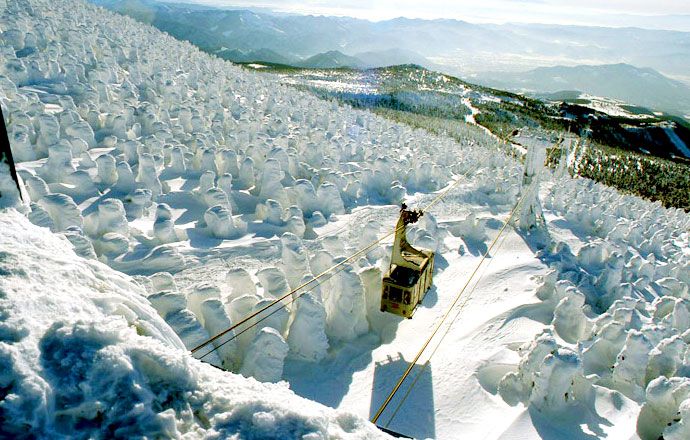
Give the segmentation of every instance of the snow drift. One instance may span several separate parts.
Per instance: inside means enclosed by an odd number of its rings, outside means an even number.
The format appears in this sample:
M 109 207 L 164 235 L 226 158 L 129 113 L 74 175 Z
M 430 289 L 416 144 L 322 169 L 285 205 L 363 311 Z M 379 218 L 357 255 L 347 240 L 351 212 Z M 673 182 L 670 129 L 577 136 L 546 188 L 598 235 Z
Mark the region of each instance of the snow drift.
M 11 209 L 0 211 L 0 321 L 0 434 L 14 438 L 33 437 L 127 438 L 143 436 L 151 438 L 276 438 L 377 438 L 385 436 L 363 419 L 327 408 L 294 395 L 284 384 L 265 384 L 230 373 L 226 373 L 191 358 L 179 338 L 148 303 L 141 288 L 130 279 L 97 262 L 76 256 L 69 242 L 46 229 L 32 225 L 24 216 Z

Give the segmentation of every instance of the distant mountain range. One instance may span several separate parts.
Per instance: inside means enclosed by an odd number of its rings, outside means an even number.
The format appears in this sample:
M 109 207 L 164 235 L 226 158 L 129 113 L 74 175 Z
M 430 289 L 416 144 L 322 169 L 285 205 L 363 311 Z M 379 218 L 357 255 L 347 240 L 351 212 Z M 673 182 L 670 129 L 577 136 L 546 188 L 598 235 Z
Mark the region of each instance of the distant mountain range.
M 292 15 L 214 8 L 207 6 L 160 2 L 153 0 L 90 0 L 95 3 L 153 25 L 177 38 L 187 40 L 206 51 L 228 60 L 243 63 L 258 62 L 315 68 L 366 68 L 405 64 L 415 64 L 478 82 L 512 90 L 527 90 L 541 93 L 572 90 L 625 100 L 631 103 L 684 115 L 688 114 L 688 87 L 665 76 L 674 76 L 690 84 L 690 33 L 641 29 L 525 24 L 474 24 L 456 20 L 426 20 L 401 18 L 378 22 L 342 17 Z M 643 70 L 632 66 L 650 66 Z
M 214 52 L 216 56 L 238 63 L 265 63 L 307 68 L 348 68 L 361 69 L 408 64 L 420 64 L 424 63 L 424 58 L 418 55 L 395 50 L 362 53 L 351 56 L 336 50 L 320 53 L 304 59 L 289 58 L 269 49 L 250 50 L 246 51 L 238 49 L 222 49 Z M 421 62 L 412 61 L 416 60 Z
M 503 89 L 540 94 L 575 90 L 595 96 L 603 96 L 622 100 L 635 105 L 642 106 L 686 116 L 690 115 L 690 86 L 666 77 L 654 69 L 648 68 L 638 68 L 628 64 L 611 64 L 607 65 L 585 65 L 570 67 L 561 66 L 538 68 L 527 72 L 515 73 L 498 72 L 491 74 L 484 74 L 475 80 L 481 84 Z
M 658 114 L 638 106 L 629 106 L 611 99 L 587 96 L 578 91 L 568 91 L 551 94 L 539 99 L 469 83 L 458 78 L 413 65 L 403 65 L 381 68 L 360 70 L 348 69 L 285 69 L 280 66 L 264 66 L 261 71 L 280 72 L 283 83 L 303 87 L 324 98 L 335 99 L 358 108 L 368 108 L 396 119 L 405 112 L 404 120 L 416 125 L 452 133 L 454 129 L 452 122 L 469 120 L 481 125 L 497 136 L 513 144 L 520 144 L 538 132 L 544 135 L 555 132 L 584 137 L 595 144 L 669 159 L 685 166 L 690 165 L 690 123 L 674 116 Z
M 215 52 L 218 57 L 235 62 L 240 63 L 262 62 L 266 63 L 291 65 L 296 61 L 288 58 L 269 49 L 248 50 L 234 49 L 221 49 Z
M 363 62 L 359 59 L 355 57 L 346 55 L 338 51 L 330 51 L 318 54 L 308 58 L 305 60 L 296 64 L 302 67 L 317 68 L 358 67 L 362 66 Z
M 277 14 L 242 10 L 218 9 L 206 6 L 159 2 L 152 0 L 92 0 L 93 2 L 152 24 L 179 38 L 185 38 L 202 47 L 238 49 L 245 52 L 268 49 L 290 60 L 303 60 L 321 53 L 337 51 L 349 56 L 372 52 L 377 55 L 393 49 L 408 56 L 382 60 L 379 64 L 417 63 L 434 68 L 445 66 L 444 70 L 456 75 L 499 70 L 525 70 L 536 67 L 560 65 L 628 63 L 633 65 L 651 67 L 667 75 L 690 77 L 690 33 L 642 29 L 526 24 L 476 24 L 450 19 L 425 20 L 401 18 L 376 22 L 346 17 Z M 362 61 L 371 65 L 372 58 Z
M 280 16 L 243 10 L 227 10 L 186 4 L 157 2 L 152 0 L 92 0 L 92 2 L 153 25 L 177 38 L 189 41 L 207 51 L 234 62 L 262 62 L 314 68 L 336 68 L 340 67 L 365 68 L 414 63 L 428 65 L 432 64 L 428 59 L 414 51 L 384 44 L 378 45 L 373 41 L 351 44 L 344 42 L 357 34 L 364 36 L 367 22 L 348 18 L 301 16 Z

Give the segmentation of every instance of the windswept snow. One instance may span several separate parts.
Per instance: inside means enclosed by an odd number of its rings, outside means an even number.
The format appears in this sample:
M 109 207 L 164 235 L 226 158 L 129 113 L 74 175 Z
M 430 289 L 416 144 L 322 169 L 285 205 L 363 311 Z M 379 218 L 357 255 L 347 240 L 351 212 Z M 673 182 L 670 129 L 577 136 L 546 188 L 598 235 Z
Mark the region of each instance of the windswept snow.
M 415 367 L 421 376 L 389 427 L 417 437 L 545 438 L 659 438 L 683 438 L 690 424 L 687 388 L 690 316 L 690 216 L 557 171 L 542 168 L 545 145 L 530 145 L 527 168 L 503 154 L 490 137 L 467 128 L 461 143 L 314 97 L 280 83 L 280 78 L 242 70 L 146 26 L 79 1 L 9 1 L 0 18 L 0 98 L 26 196 L 22 205 L 10 178 L 0 171 L 0 203 L 24 212 L 2 212 L 2 278 L 5 361 L 2 408 L 16 420 L 48 435 L 136 435 L 278 438 L 368 437 L 379 434 L 362 419 L 373 414 L 477 265 L 520 197 L 526 201 L 458 305 L 457 316 L 427 368 Z M 402 200 L 422 207 L 455 178 L 459 184 L 407 233 L 412 243 L 437 251 L 434 285 L 411 321 L 378 311 L 381 274 L 387 267 L 391 247 L 385 242 L 308 288 L 309 292 L 245 331 L 232 332 L 195 354 L 218 367 L 271 383 L 286 379 L 297 394 L 358 415 L 350 416 L 295 397 L 283 384 L 263 384 L 203 365 L 184 353 L 391 231 Z M 408 381 L 381 419 L 386 424 L 409 385 Z M 135 276 L 140 287 L 105 266 Z
M 378 438 L 384 435 L 363 419 L 327 408 L 294 395 L 284 384 L 265 384 L 230 373 L 226 373 L 190 358 L 179 338 L 147 302 L 142 288 L 127 277 L 100 263 L 76 256 L 67 241 L 43 228 L 32 225 L 24 216 L 11 209 L 0 212 L 0 274 L 0 344 L 1 436 L 16 438 L 127 438 L 138 437 L 161 438 L 242 438 L 250 439 L 321 438 Z

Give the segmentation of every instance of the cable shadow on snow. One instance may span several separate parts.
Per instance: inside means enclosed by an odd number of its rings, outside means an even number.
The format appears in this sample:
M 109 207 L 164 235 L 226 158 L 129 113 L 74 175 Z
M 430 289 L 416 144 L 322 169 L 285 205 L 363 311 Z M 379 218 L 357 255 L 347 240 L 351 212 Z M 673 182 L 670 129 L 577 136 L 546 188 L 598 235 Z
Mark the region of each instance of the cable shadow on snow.
M 372 351 L 380 345 L 380 338 L 372 332 L 353 342 L 332 345 L 329 356 L 320 362 L 317 369 L 314 363 L 292 359 L 286 360 L 283 373 L 283 379 L 289 382 L 291 390 L 301 396 L 336 409 L 340 404 L 344 396 L 348 393 L 354 373 L 365 370 L 372 362 Z
M 407 378 L 381 415 L 377 421 L 378 425 L 413 438 L 432 438 L 436 437 L 435 426 L 435 414 L 432 371 L 430 363 L 425 369 L 422 365 L 416 364 Z M 408 368 L 409 364 L 400 353 L 381 362 L 376 362 L 372 387 L 372 394 L 369 412 L 369 419 L 373 418 L 378 410 L 395 386 L 397 381 Z

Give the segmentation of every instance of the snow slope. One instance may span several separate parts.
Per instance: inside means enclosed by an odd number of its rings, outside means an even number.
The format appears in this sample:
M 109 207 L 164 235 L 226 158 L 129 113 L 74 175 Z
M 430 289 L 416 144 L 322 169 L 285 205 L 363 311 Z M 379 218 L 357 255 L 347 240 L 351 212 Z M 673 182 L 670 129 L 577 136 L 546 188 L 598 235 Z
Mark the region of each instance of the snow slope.
M 437 251 L 435 285 L 411 321 L 379 312 L 380 274 L 387 269 L 390 244 L 386 241 L 312 289 L 310 293 L 221 346 L 222 339 L 195 355 L 221 368 L 270 382 L 286 379 L 296 394 L 370 418 L 461 288 L 522 195 L 530 199 L 512 227 L 508 227 L 452 315 L 458 318 L 433 341 L 430 367 L 413 369 L 421 375 L 389 427 L 419 437 L 456 438 L 459 434 L 482 438 L 649 438 L 683 436 L 687 425 L 688 320 L 686 316 L 690 275 L 690 216 L 557 171 L 535 174 L 536 159 L 525 180 L 523 166 L 500 152 L 493 140 L 468 126 L 461 143 L 326 101 L 280 84 L 279 78 L 247 72 L 145 26 L 81 2 L 30 0 L 8 3 L 0 18 L 4 64 L 0 65 L 0 98 L 27 198 L 22 210 L 36 228 L 14 213 L 5 215 L 7 227 L 28 229 L 19 241 L 29 247 L 57 240 L 48 231 L 64 236 L 82 258 L 80 266 L 106 270 L 93 259 L 135 277 L 139 286 L 123 300 L 94 300 L 69 277 L 54 289 L 73 293 L 43 324 L 53 354 L 71 353 L 82 334 L 95 335 L 95 347 L 79 353 L 107 372 L 111 365 L 101 359 L 111 352 L 131 369 L 111 368 L 128 394 L 144 390 L 141 398 L 158 414 L 179 397 L 183 403 L 168 425 L 152 425 L 150 432 L 209 434 L 224 428 L 247 437 L 290 437 L 313 431 L 319 436 L 375 435 L 362 420 L 295 399 L 285 388 L 259 384 L 201 365 L 182 351 L 200 343 L 390 231 L 402 200 L 421 208 L 454 178 L 459 184 L 408 232 L 413 243 Z M 53 386 L 44 401 L 49 421 L 65 404 L 74 410 L 52 422 L 30 421 L 33 427 L 58 426 L 61 434 L 103 427 L 94 392 L 113 388 L 76 386 L 94 373 L 88 368 Z M 10 363 L 32 377 L 44 374 L 43 356 L 29 308 L 6 316 L 26 323 L 7 334 L 32 346 L 29 358 Z M 264 401 L 241 393 L 236 407 L 228 383 L 272 393 Z M 165 358 L 168 367 L 150 372 L 151 362 L 137 360 L 136 349 Z M 122 427 L 141 414 L 118 408 L 108 414 Z M 13 206 L 12 183 L 0 172 L 1 200 Z M 385 425 L 409 388 L 407 382 L 380 421 Z M 48 252 L 48 262 L 68 254 L 66 241 L 59 252 Z M 29 275 L 22 262 L 5 270 Z M 266 410 L 281 403 L 301 411 Z M 48 307 L 56 301 L 37 285 Z M 72 308 L 87 324 L 70 322 Z M 530 179 L 542 180 L 541 186 L 523 187 Z M 543 159 L 543 150 L 527 155 Z
M 80 255 L 99 260 L 120 271 L 141 275 L 163 274 L 146 293 L 160 314 L 190 349 L 300 283 L 302 279 L 329 267 L 345 250 L 332 237 L 305 245 L 346 214 L 360 206 L 399 203 L 407 193 L 435 191 L 443 187 L 452 175 L 473 172 L 469 158 L 504 168 L 494 176 L 486 176 L 487 192 L 496 192 L 495 178 L 507 177 L 495 199 L 504 205 L 519 191 L 514 182 L 520 171 L 517 165 L 471 139 L 464 145 L 335 104 L 278 84 L 275 79 L 247 72 L 128 19 L 84 3 L 35 1 L 11 3 L 3 13 L 3 49 L 9 58 L 0 77 L 9 133 L 30 201 L 28 218 L 34 223 L 66 234 Z M 374 262 L 365 260 L 325 285 L 334 292 L 326 298 L 324 286 L 316 295 L 314 309 L 301 317 L 321 316 L 312 325 L 331 340 L 353 340 L 369 330 L 363 285 L 356 271 Z M 279 380 L 285 356 L 302 352 L 296 329 L 288 342 L 289 326 L 300 327 L 296 307 L 288 308 L 274 324 L 273 350 L 264 350 L 253 330 L 205 359 L 215 365 L 252 375 L 256 372 L 246 359 L 266 364 L 261 377 Z M 239 287 L 232 278 L 220 286 L 201 275 L 190 283 L 159 282 L 174 273 L 220 260 L 224 270 L 233 269 L 237 256 L 273 257 L 279 243 L 282 261 L 256 268 Z M 313 259 L 313 253 L 321 243 L 323 252 Z M 299 331 L 308 336 L 310 326 Z
M 382 434 L 363 419 L 327 408 L 296 396 L 284 384 L 265 384 L 230 373 L 226 373 L 191 358 L 177 336 L 143 297 L 143 290 L 129 278 L 99 263 L 75 255 L 68 241 L 43 228 L 32 225 L 24 216 L 11 209 L 4 209 L 0 214 L 0 274 L 0 344 L 1 436 L 16 438 L 129 438 L 143 436 L 151 438 L 309 438 L 380 438 Z

